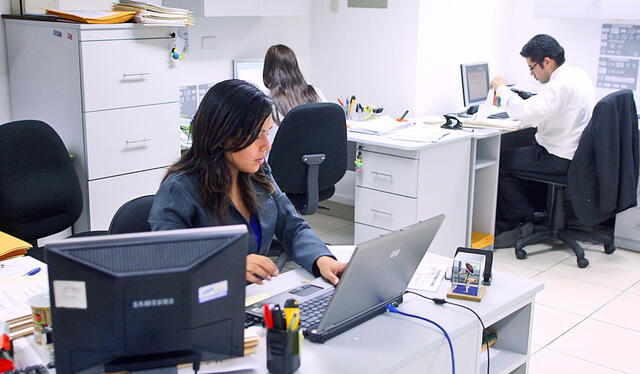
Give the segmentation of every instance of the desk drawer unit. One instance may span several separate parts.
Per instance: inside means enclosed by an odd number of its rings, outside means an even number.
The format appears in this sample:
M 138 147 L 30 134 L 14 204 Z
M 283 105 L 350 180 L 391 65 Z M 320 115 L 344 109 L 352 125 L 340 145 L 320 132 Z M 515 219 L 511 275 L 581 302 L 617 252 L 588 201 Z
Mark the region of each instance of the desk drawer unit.
M 178 104 L 174 103 L 85 113 L 85 122 L 87 150 L 88 180 L 94 180 L 100 178 L 170 165 L 179 158 L 179 149 L 175 146 L 177 133 L 175 119 L 178 115 Z
M 356 186 L 360 186 L 377 190 L 410 197 L 417 197 L 418 179 L 418 160 L 373 152 L 363 151 L 361 153 L 363 166 L 361 170 L 356 173 Z
M 416 199 L 382 192 L 360 187 L 356 187 L 355 199 L 359 202 L 355 209 L 354 216 L 355 222 L 364 224 L 388 230 L 396 230 L 410 225 L 417 222 L 417 203 Z
M 178 82 L 177 70 L 173 68 L 168 57 L 172 40 L 164 39 L 124 40 L 93 41 L 81 43 L 84 112 L 106 109 L 163 103 L 176 101 Z

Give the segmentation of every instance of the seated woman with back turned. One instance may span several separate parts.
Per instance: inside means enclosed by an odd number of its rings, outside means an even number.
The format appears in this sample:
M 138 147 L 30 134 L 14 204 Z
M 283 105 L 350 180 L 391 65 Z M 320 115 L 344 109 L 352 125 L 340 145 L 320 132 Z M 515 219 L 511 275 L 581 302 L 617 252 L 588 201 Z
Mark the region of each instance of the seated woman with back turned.
M 295 53 L 288 47 L 281 44 L 271 46 L 267 51 L 264 59 L 263 80 L 265 85 L 269 90 L 269 96 L 273 99 L 274 103 L 273 118 L 275 122 L 274 127 L 269 137 L 270 141 L 274 139 L 277 129 L 285 115 L 293 108 L 300 105 L 319 102 L 324 102 L 327 100 L 319 89 L 307 84 L 299 68 L 298 62 Z
M 259 283 L 278 274 L 275 264 L 266 256 L 274 234 L 296 262 L 317 276 L 321 275 L 331 283 L 336 284 L 346 265 L 337 261 L 322 241 L 317 237 L 303 218 L 299 217 L 294 207 L 272 178 L 268 165 L 264 163 L 266 153 L 271 147 L 266 135 L 271 128 L 272 101 L 253 84 L 238 80 L 227 80 L 217 84 L 208 91 L 199 107 L 192 124 L 193 146 L 168 171 L 155 198 L 149 219 L 152 230 L 167 230 L 231 224 L 246 224 L 251 235 L 247 258 L 246 279 L 251 282 Z

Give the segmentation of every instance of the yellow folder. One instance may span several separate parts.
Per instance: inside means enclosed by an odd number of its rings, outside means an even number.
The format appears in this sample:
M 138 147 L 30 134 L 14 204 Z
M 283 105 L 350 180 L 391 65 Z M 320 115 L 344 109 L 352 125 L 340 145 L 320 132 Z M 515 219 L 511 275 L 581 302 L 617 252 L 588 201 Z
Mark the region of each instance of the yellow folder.
M 0 261 L 3 260 L 24 255 L 32 247 L 29 243 L 24 241 L 5 233 L 0 231 Z
M 126 11 L 94 10 L 65 10 L 65 11 L 53 9 L 46 9 L 46 13 L 61 17 L 62 18 L 84 23 L 97 24 L 110 24 L 123 23 L 129 20 L 136 15 L 137 11 Z

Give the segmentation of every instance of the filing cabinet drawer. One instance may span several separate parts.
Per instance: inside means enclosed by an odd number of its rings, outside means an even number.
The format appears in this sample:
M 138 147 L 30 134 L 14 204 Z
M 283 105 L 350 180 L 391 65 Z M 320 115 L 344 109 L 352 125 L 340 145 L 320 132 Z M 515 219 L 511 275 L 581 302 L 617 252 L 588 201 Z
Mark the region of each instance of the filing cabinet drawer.
M 134 198 L 146 195 L 155 195 L 166 172 L 166 167 L 157 169 L 114 177 L 88 182 L 90 225 L 90 230 L 107 230 L 112 218 L 117 210 L 126 202 Z
M 363 151 L 361 156 L 363 165 L 362 169 L 356 173 L 356 185 L 378 190 L 411 197 L 417 197 L 418 179 L 418 160 L 370 152 Z
M 354 226 L 354 244 L 357 245 L 361 243 L 378 237 L 388 233 L 392 231 L 386 230 L 362 224 L 356 223 Z
M 149 106 L 85 113 L 85 123 L 88 179 L 93 180 L 100 178 L 170 165 L 176 161 L 180 153 L 178 138 L 178 132 L 175 120 L 178 113 L 178 103 L 172 103 Z
M 395 195 L 360 187 L 356 187 L 355 199 L 358 203 L 355 208 L 354 218 L 356 223 L 360 223 L 388 230 L 396 230 L 410 225 L 417 222 L 417 200 L 412 198 Z
M 177 69 L 170 60 L 171 39 L 143 39 L 139 40 L 116 40 L 81 42 L 84 112 L 91 111 L 161 103 L 176 101 L 176 97 L 178 85 L 178 73 Z

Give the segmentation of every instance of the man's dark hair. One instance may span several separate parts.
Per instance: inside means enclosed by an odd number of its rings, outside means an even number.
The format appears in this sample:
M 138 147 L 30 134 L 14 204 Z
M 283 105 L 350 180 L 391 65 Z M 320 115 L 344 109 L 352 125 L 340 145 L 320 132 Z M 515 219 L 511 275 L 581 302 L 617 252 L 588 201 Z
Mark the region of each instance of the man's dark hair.
M 564 50 L 562 46 L 551 36 L 544 34 L 538 34 L 529 40 L 523 47 L 520 53 L 521 56 L 528 58 L 537 63 L 541 63 L 546 56 L 554 60 L 558 66 L 562 65 L 565 61 Z

